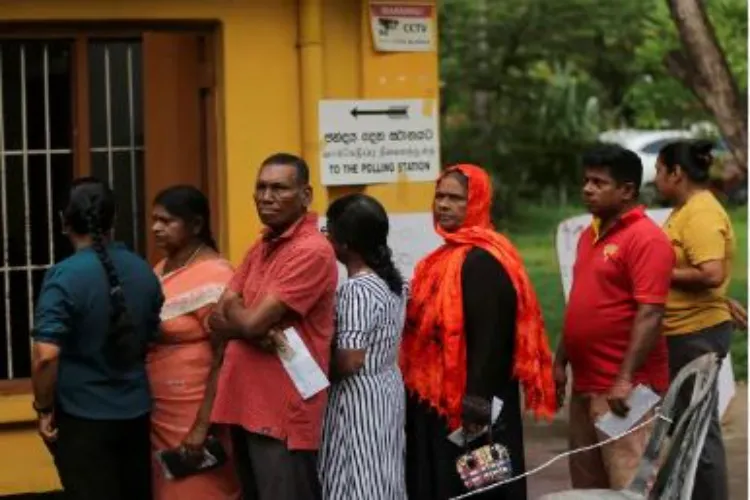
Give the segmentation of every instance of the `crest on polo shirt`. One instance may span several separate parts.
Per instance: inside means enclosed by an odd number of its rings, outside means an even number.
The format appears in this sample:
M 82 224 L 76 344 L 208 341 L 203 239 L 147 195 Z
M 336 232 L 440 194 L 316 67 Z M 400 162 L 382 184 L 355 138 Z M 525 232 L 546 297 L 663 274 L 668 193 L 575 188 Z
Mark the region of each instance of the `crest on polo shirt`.
M 606 261 L 610 260 L 610 258 L 614 257 L 617 253 L 619 249 L 618 245 L 614 244 L 608 244 L 604 246 L 603 251 L 603 256 L 605 260 Z

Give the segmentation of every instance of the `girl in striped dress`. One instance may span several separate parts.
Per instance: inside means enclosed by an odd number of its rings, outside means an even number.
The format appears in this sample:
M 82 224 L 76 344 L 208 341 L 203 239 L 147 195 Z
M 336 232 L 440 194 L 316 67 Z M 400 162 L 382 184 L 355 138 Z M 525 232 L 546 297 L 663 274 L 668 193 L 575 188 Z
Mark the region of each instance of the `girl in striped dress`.
M 387 240 L 389 225 L 385 209 L 373 198 L 359 193 L 335 200 L 327 212 L 327 231 L 338 258 L 346 267 L 349 279 L 339 288 L 337 300 L 336 337 L 331 369 L 333 383 L 329 397 L 319 461 L 319 469 L 324 499 L 339 500 L 406 500 L 404 468 L 405 440 L 404 432 L 405 396 L 402 378 L 398 366 L 398 355 L 405 314 L 407 291 L 402 277 L 393 263 Z

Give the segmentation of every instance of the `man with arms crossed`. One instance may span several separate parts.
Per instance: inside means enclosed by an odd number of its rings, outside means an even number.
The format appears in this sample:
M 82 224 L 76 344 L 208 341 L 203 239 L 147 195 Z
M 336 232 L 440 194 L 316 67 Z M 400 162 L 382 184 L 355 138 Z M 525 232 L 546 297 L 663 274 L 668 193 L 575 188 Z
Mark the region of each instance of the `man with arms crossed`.
M 337 280 L 337 270 L 333 249 L 318 228 L 317 215 L 307 212 L 312 198 L 308 167 L 302 159 L 288 154 L 275 154 L 264 161 L 257 178 L 254 197 L 259 216 L 266 227 L 262 236 L 249 250 L 209 321 L 214 335 L 227 343 L 212 415 L 212 422 L 230 425 L 236 463 L 245 499 L 272 500 L 306 500 L 319 498 L 320 492 L 316 469 L 316 454 L 319 444 L 326 395 L 323 391 L 304 401 L 283 366 L 274 347 L 270 332 L 278 328 L 294 327 L 321 368 L 327 373 L 333 331 L 334 297 Z
M 567 364 L 571 366 L 573 378 L 569 425 L 569 443 L 572 450 L 604 440 L 595 427 L 596 420 L 610 410 L 622 416 L 628 413 L 627 400 L 636 384 L 644 384 L 660 394 L 667 389 L 669 382 L 667 350 L 661 327 L 675 256 L 666 235 L 645 213 L 645 209 L 637 204 L 643 166 L 635 153 L 615 145 L 602 145 L 584 155 L 584 201 L 594 218 L 592 225 L 583 232 L 579 241 L 570 296 L 565 316 L 563 335 L 555 359 L 555 376 L 560 402 L 565 396 Z M 620 489 L 626 486 L 634 476 L 651 428 L 646 426 L 614 442 L 593 450 L 572 455 L 569 462 L 572 486 L 577 489 L 603 488 Z

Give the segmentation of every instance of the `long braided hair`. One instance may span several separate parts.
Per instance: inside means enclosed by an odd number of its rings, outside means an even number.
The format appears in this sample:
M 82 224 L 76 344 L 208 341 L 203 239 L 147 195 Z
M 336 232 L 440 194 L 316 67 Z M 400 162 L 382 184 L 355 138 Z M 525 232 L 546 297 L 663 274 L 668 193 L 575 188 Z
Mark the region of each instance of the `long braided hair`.
M 121 280 L 105 244 L 105 236 L 112 231 L 116 210 L 114 194 L 106 184 L 92 176 L 75 180 L 72 186 L 69 203 L 63 214 L 67 226 L 78 235 L 90 235 L 92 242 L 91 248 L 95 251 L 105 273 L 109 286 L 110 309 L 109 326 L 103 349 L 105 358 L 112 368 L 122 371 L 130 370 L 145 354 L 141 344 L 136 337 L 134 324 L 128 310 Z

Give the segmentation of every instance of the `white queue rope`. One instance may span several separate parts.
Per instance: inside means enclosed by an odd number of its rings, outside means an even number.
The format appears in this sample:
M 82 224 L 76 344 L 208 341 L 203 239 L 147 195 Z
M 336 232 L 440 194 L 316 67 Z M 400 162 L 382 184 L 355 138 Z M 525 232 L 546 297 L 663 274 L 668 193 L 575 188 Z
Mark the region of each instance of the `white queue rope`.
M 646 426 L 655 420 L 660 419 L 671 423 L 672 421 L 657 410 L 655 414 L 623 433 L 606 439 L 595 444 L 579 448 L 562 453 L 552 458 L 543 464 L 531 470 L 503 481 L 498 482 L 469 492 L 458 496 L 452 497 L 451 500 L 460 500 L 480 494 L 537 473 L 548 467 L 553 463 L 561 459 L 578 453 L 592 450 L 618 440 Z

